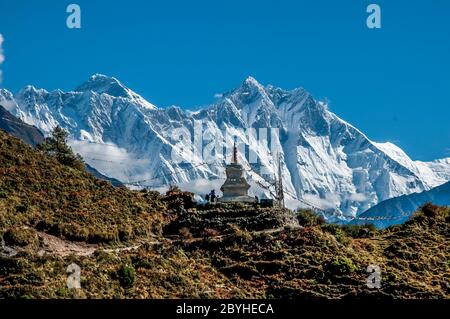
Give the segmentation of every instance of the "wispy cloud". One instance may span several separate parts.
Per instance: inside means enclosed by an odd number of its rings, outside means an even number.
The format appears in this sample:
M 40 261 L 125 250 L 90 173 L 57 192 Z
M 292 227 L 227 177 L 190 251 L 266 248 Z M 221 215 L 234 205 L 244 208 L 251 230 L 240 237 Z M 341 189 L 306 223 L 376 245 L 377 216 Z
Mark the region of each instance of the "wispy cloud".
M 4 62 L 5 58 L 3 48 L 2 46 L 4 41 L 3 35 L 0 32 L 0 64 L 2 64 Z
M 2 34 L 0 32 L 0 66 L 5 61 L 5 57 L 3 47 L 4 38 Z M 1 85 L 3 78 L 3 74 L 1 68 L 0 70 L 0 85 Z
M 339 196 L 335 194 L 327 193 L 324 198 L 320 198 L 319 196 L 310 194 L 304 194 L 303 197 L 304 199 L 321 208 L 326 210 L 329 209 L 334 209 L 338 206 L 340 202 L 340 198 Z
M 79 153 L 88 164 L 96 168 L 98 171 L 107 176 L 115 178 L 125 182 L 129 181 L 133 176 L 133 180 L 144 180 L 152 177 L 149 171 L 150 162 L 146 159 L 139 158 L 134 154 L 130 153 L 114 144 L 111 143 L 107 144 L 92 143 L 86 141 L 70 140 L 69 143 L 75 153 Z
M 359 193 L 355 193 L 350 195 L 346 198 L 349 200 L 359 202 L 363 202 L 367 200 L 367 196 L 365 194 Z

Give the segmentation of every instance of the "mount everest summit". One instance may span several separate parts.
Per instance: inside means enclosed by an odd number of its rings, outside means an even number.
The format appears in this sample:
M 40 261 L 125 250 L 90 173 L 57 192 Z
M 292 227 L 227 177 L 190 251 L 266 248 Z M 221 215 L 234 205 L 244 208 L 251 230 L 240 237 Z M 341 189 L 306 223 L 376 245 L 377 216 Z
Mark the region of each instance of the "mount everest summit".
M 288 204 L 293 207 L 302 206 L 298 199 L 303 199 L 325 209 L 336 211 L 350 217 L 361 213 L 380 202 L 390 198 L 429 190 L 450 180 L 450 158 L 428 162 L 412 161 L 400 148 L 390 143 L 376 143 L 367 138 L 363 133 L 328 110 L 324 103 L 316 100 L 304 89 L 285 90 L 270 85 L 263 86 L 250 76 L 241 86 L 225 94 L 213 104 L 193 113 L 177 107 L 158 108 L 114 78 L 97 74 L 69 93 L 58 90 L 50 92 L 29 85 L 15 94 L 0 89 L 0 104 L 25 123 L 36 126 L 47 136 L 57 124 L 70 132 L 72 148 L 83 156 L 86 162 L 103 174 L 135 187 L 164 187 L 170 184 L 177 184 L 186 189 L 203 194 L 213 188 L 218 189 L 224 180 L 224 166 L 229 160 L 228 152 L 235 136 L 239 143 L 239 159 L 246 169 L 252 195 L 270 194 L 268 188 L 277 170 L 277 155 L 281 156 L 282 175 Z

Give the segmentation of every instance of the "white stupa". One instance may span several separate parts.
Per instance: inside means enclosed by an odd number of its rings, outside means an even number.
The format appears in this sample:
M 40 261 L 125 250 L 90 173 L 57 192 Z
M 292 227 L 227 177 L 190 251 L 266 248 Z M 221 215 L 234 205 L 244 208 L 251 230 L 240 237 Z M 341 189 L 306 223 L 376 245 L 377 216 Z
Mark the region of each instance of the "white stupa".
M 226 180 L 220 189 L 223 193 L 223 197 L 218 200 L 221 202 L 247 202 L 251 203 L 256 202 L 255 198 L 248 196 L 248 191 L 250 187 L 243 175 L 244 170 L 242 165 L 238 163 L 236 142 L 234 142 L 232 157 L 230 164 L 226 165 Z

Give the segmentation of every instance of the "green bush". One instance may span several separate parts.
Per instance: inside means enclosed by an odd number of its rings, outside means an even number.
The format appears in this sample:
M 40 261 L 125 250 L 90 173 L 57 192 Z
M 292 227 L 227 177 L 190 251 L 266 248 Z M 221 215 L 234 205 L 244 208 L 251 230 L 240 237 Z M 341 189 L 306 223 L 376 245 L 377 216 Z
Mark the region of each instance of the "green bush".
M 340 244 L 346 245 L 349 244 L 350 240 L 348 238 L 346 233 L 341 226 L 334 224 L 325 224 L 321 226 L 322 230 L 332 234 Z
M 366 225 L 346 225 L 342 226 L 343 231 L 349 236 L 355 238 L 368 238 L 373 236 L 376 232 L 376 227 L 372 224 L 368 224 Z
M 312 211 L 311 210 L 307 210 L 299 209 L 297 212 L 296 217 L 298 221 L 301 226 L 308 227 L 317 225 L 321 225 L 325 222 L 323 218 L 324 217 L 319 216 Z
M 30 204 L 26 201 L 23 202 L 17 206 L 16 207 L 16 212 L 21 213 L 25 213 L 29 210 L 30 206 Z
M 341 275 L 350 274 L 356 271 L 358 268 L 353 262 L 350 258 L 344 256 L 340 257 L 341 256 L 335 256 L 326 266 L 326 268 L 327 272 L 333 275 Z
M 0 199 L 6 199 L 8 194 L 7 193 L 5 190 L 1 189 L 0 190 Z
M 134 286 L 136 274 L 135 273 L 135 269 L 131 266 L 127 265 L 123 265 L 119 270 L 118 269 L 117 276 L 122 287 L 126 288 L 130 288 Z

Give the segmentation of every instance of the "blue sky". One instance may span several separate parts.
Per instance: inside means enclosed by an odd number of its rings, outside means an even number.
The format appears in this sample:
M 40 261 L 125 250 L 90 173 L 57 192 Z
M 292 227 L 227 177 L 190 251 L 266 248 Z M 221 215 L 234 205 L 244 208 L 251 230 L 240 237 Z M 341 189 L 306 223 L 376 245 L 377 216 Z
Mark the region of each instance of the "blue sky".
M 141 1 L 137 0 L 98 1 L 0 0 L 0 32 L 5 39 L 3 46 L 6 59 L 2 66 L 4 80 L 2 86 L 14 92 L 27 84 L 50 89 L 70 90 L 86 80 L 92 73 L 102 73 L 116 77 L 157 106 L 177 105 L 186 108 L 212 103 L 215 94 L 227 91 L 239 85 L 250 74 L 263 84 L 271 84 L 285 88 L 303 87 L 319 99 L 328 98 L 331 110 L 360 129 L 375 141 L 391 141 L 403 148 L 413 159 L 427 160 L 450 156 L 450 0 L 395 1 L 323 0 L 296 1 L 276 0 Z M 382 11 L 382 29 L 372 31 L 366 27 L 366 6 L 371 3 L 380 4 Z M 82 29 L 72 31 L 66 27 L 66 6 L 71 3 L 80 4 L 82 13 Z

